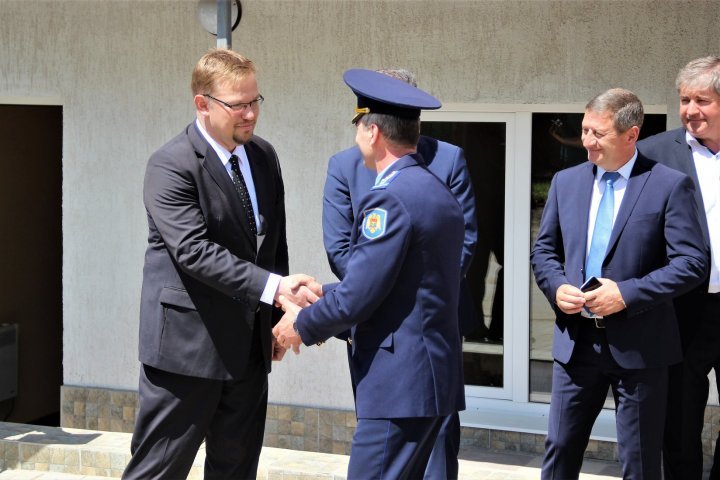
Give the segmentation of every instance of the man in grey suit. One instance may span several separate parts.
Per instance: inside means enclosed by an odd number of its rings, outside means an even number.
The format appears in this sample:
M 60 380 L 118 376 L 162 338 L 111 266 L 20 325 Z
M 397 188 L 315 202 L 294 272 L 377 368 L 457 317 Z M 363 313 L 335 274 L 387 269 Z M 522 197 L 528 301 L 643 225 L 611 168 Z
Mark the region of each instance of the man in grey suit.
M 285 349 L 276 348 L 270 330 L 281 314 L 272 305 L 281 293 L 305 304 L 318 298 L 309 288 L 321 293 L 313 279 L 303 275 L 287 276 L 288 270 L 283 181 L 274 147 L 253 133 L 263 98 L 258 89 L 253 62 L 231 50 L 213 50 L 203 56 L 194 68 L 191 84 L 197 119 L 151 156 L 147 166 L 144 187 L 144 201 L 148 217 L 149 235 L 144 267 L 140 314 L 139 357 L 141 364 L 139 387 L 139 409 L 131 445 L 132 457 L 122 477 L 128 479 L 186 479 L 201 442 L 206 444 L 205 479 L 255 479 L 263 438 L 267 399 L 267 376 L 273 359 L 281 359 Z
M 679 114 L 683 127 L 650 137 L 638 143 L 638 150 L 654 160 L 687 174 L 694 182 L 696 189 L 692 205 L 698 214 L 703 235 L 710 252 L 710 276 L 702 285 L 675 300 L 683 351 L 683 361 L 670 369 L 668 401 L 663 452 L 665 479 L 700 480 L 703 471 L 702 434 L 705 408 L 709 390 L 708 374 L 713 367 L 718 371 L 720 364 L 720 78 L 720 56 L 709 56 L 690 61 L 678 74 L 676 84 L 680 98 Z M 720 479 L 720 443 L 717 444 L 711 479 Z

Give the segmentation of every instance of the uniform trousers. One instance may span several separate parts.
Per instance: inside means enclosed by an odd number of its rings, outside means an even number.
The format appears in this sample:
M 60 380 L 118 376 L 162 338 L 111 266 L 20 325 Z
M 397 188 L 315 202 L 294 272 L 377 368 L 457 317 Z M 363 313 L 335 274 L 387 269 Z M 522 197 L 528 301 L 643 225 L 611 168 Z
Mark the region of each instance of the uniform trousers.
M 123 474 L 123 479 L 134 480 L 166 479 L 179 480 L 187 477 L 199 448 L 204 440 L 206 445 L 205 480 L 226 479 L 255 479 L 263 440 L 267 405 L 267 374 L 263 363 L 256 361 L 248 365 L 245 376 L 239 380 L 225 381 L 179 375 L 143 365 L 140 374 L 140 405 L 131 444 L 132 457 Z
M 607 398 L 608 388 L 612 389 L 615 405 L 617 434 L 619 455 L 623 470 L 623 478 L 627 480 L 657 480 L 661 478 L 661 454 L 663 430 L 663 422 L 658 420 L 664 418 L 667 392 L 667 367 L 639 369 L 628 369 L 620 367 L 611 356 L 604 329 L 596 328 L 593 320 L 583 318 L 570 361 L 566 365 L 554 361 L 548 433 L 541 475 L 542 480 L 571 480 L 579 477 L 585 450 L 587 446 L 593 425 Z
M 458 461 L 458 457 L 460 442 L 460 427 L 459 414 L 456 412 L 444 417 L 428 462 L 424 476 L 424 480 L 457 480 L 459 472 Z
M 445 417 L 411 417 L 413 418 L 359 419 L 353 438 L 347 476 L 347 480 L 413 480 L 422 478 L 442 422 Z

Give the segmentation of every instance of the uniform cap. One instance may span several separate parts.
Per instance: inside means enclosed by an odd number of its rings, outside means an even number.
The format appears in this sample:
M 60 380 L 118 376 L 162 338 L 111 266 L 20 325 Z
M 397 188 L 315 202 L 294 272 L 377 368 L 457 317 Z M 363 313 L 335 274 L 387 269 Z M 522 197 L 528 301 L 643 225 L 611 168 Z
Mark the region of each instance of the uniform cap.
M 380 113 L 408 119 L 419 119 L 421 110 L 432 110 L 441 108 L 441 102 L 433 96 L 422 90 L 403 81 L 375 71 L 364 69 L 350 69 L 344 73 L 343 78 L 345 82 L 357 96 L 357 106 L 352 123 L 356 123 L 365 113 Z

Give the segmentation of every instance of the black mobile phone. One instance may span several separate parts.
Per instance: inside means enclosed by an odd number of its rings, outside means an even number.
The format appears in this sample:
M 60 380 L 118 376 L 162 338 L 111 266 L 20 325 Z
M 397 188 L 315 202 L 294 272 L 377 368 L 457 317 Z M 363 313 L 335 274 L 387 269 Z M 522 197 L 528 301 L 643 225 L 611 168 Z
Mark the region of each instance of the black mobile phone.
M 586 282 L 581 285 L 580 290 L 583 292 L 588 292 L 596 289 L 600 287 L 602 284 L 595 276 L 590 277 Z

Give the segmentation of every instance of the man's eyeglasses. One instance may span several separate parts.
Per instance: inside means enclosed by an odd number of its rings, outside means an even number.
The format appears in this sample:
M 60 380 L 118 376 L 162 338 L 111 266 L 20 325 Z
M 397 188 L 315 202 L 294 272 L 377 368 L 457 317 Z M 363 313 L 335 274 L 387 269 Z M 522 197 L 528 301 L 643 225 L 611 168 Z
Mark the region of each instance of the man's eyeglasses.
M 259 106 L 263 103 L 264 99 L 263 95 L 258 95 L 258 97 L 251 102 L 231 104 L 227 103 L 212 96 L 208 94 L 203 94 L 203 96 L 207 97 L 223 105 L 231 110 L 235 112 L 241 112 L 248 108 L 253 109 L 259 108 Z

